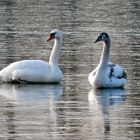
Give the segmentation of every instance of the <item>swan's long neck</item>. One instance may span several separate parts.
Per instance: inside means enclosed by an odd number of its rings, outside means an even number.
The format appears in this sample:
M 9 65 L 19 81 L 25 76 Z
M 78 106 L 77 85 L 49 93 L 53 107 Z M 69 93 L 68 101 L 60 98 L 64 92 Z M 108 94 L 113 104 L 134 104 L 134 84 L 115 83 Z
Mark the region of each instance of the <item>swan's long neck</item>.
M 108 65 L 110 53 L 110 40 L 109 40 L 105 42 L 103 42 L 103 48 L 100 60 L 99 67 L 102 69 L 106 69 Z
M 61 38 L 59 39 L 55 39 L 54 44 L 50 57 L 49 64 L 54 64 L 58 65 L 60 57 L 60 52 L 62 45 L 62 43 L 63 39 Z

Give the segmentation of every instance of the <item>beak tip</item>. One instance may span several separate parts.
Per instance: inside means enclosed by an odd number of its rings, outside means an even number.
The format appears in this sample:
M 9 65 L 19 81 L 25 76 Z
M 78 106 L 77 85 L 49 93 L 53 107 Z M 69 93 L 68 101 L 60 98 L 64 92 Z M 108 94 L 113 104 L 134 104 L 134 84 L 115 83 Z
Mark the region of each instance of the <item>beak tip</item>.
M 100 38 L 98 38 L 93 42 L 96 43 L 98 42 L 101 41 Z
M 98 41 L 99 40 L 95 40 L 94 43 L 97 43 Z

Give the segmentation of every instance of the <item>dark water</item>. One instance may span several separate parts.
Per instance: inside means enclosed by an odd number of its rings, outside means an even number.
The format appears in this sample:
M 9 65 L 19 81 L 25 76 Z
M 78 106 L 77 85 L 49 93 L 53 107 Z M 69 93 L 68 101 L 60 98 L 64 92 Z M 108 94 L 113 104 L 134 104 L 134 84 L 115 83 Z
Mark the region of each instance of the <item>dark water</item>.
M 0 139 L 13 140 L 22 140 L 29 139 L 36 140 L 40 139 L 49 140 L 120 140 L 140 140 L 140 38 L 140 0 L 119 0 L 115 1 L 111 0 L 96 0 L 92 1 L 88 0 L 38 0 L 4 0 L 0 0 L 0 69 L 15 61 L 26 59 L 40 59 L 48 61 L 51 49 L 46 41 L 48 35 L 52 29 L 57 28 L 63 31 L 64 35 L 64 41 L 61 56 L 60 66 L 63 71 L 64 77 L 61 85 L 20 85 L 0 84 Z M 93 42 L 99 33 L 104 31 L 110 34 L 112 42 L 111 55 L 112 62 L 123 65 L 128 74 L 128 83 L 124 89 L 93 90 L 89 84 L 87 78 L 90 71 L 98 64 L 102 47 L 98 47 L 103 44 L 94 45 Z

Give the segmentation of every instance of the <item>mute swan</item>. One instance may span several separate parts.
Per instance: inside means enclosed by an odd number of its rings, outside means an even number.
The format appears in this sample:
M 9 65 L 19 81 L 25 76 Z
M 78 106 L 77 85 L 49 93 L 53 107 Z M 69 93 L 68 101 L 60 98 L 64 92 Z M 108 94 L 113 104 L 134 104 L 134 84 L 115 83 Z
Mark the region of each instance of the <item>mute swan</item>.
M 88 79 L 91 85 L 95 88 L 123 88 L 124 86 L 127 82 L 127 76 L 126 72 L 120 65 L 109 62 L 110 48 L 110 38 L 108 34 L 106 33 L 101 33 L 98 37 L 94 43 L 101 41 L 103 41 L 103 48 L 99 64 L 93 71 L 89 74 Z
M 63 37 L 62 33 L 59 30 L 55 29 L 56 30 L 52 30 L 49 37 L 47 41 L 49 41 L 53 39 L 55 39 L 54 44 L 50 57 L 49 63 L 46 62 L 41 60 L 25 60 L 19 61 L 12 63 L 0 71 L 0 80 L 1 82 L 5 82 L 28 83 L 60 83 L 63 77 L 62 72 L 59 67 L 58 64 L 59 62 L 60 52 L 62 45 Z

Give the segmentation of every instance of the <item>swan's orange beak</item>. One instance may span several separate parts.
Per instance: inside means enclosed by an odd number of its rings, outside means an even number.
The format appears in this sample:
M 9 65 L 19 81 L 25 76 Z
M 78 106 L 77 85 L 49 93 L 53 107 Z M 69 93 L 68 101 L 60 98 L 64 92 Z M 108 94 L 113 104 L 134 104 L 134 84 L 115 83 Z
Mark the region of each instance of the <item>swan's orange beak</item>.
M 49 39 L 48 37 L 47 42 L 53 39 L 54 39 L 55 36 L 50 34 Z

